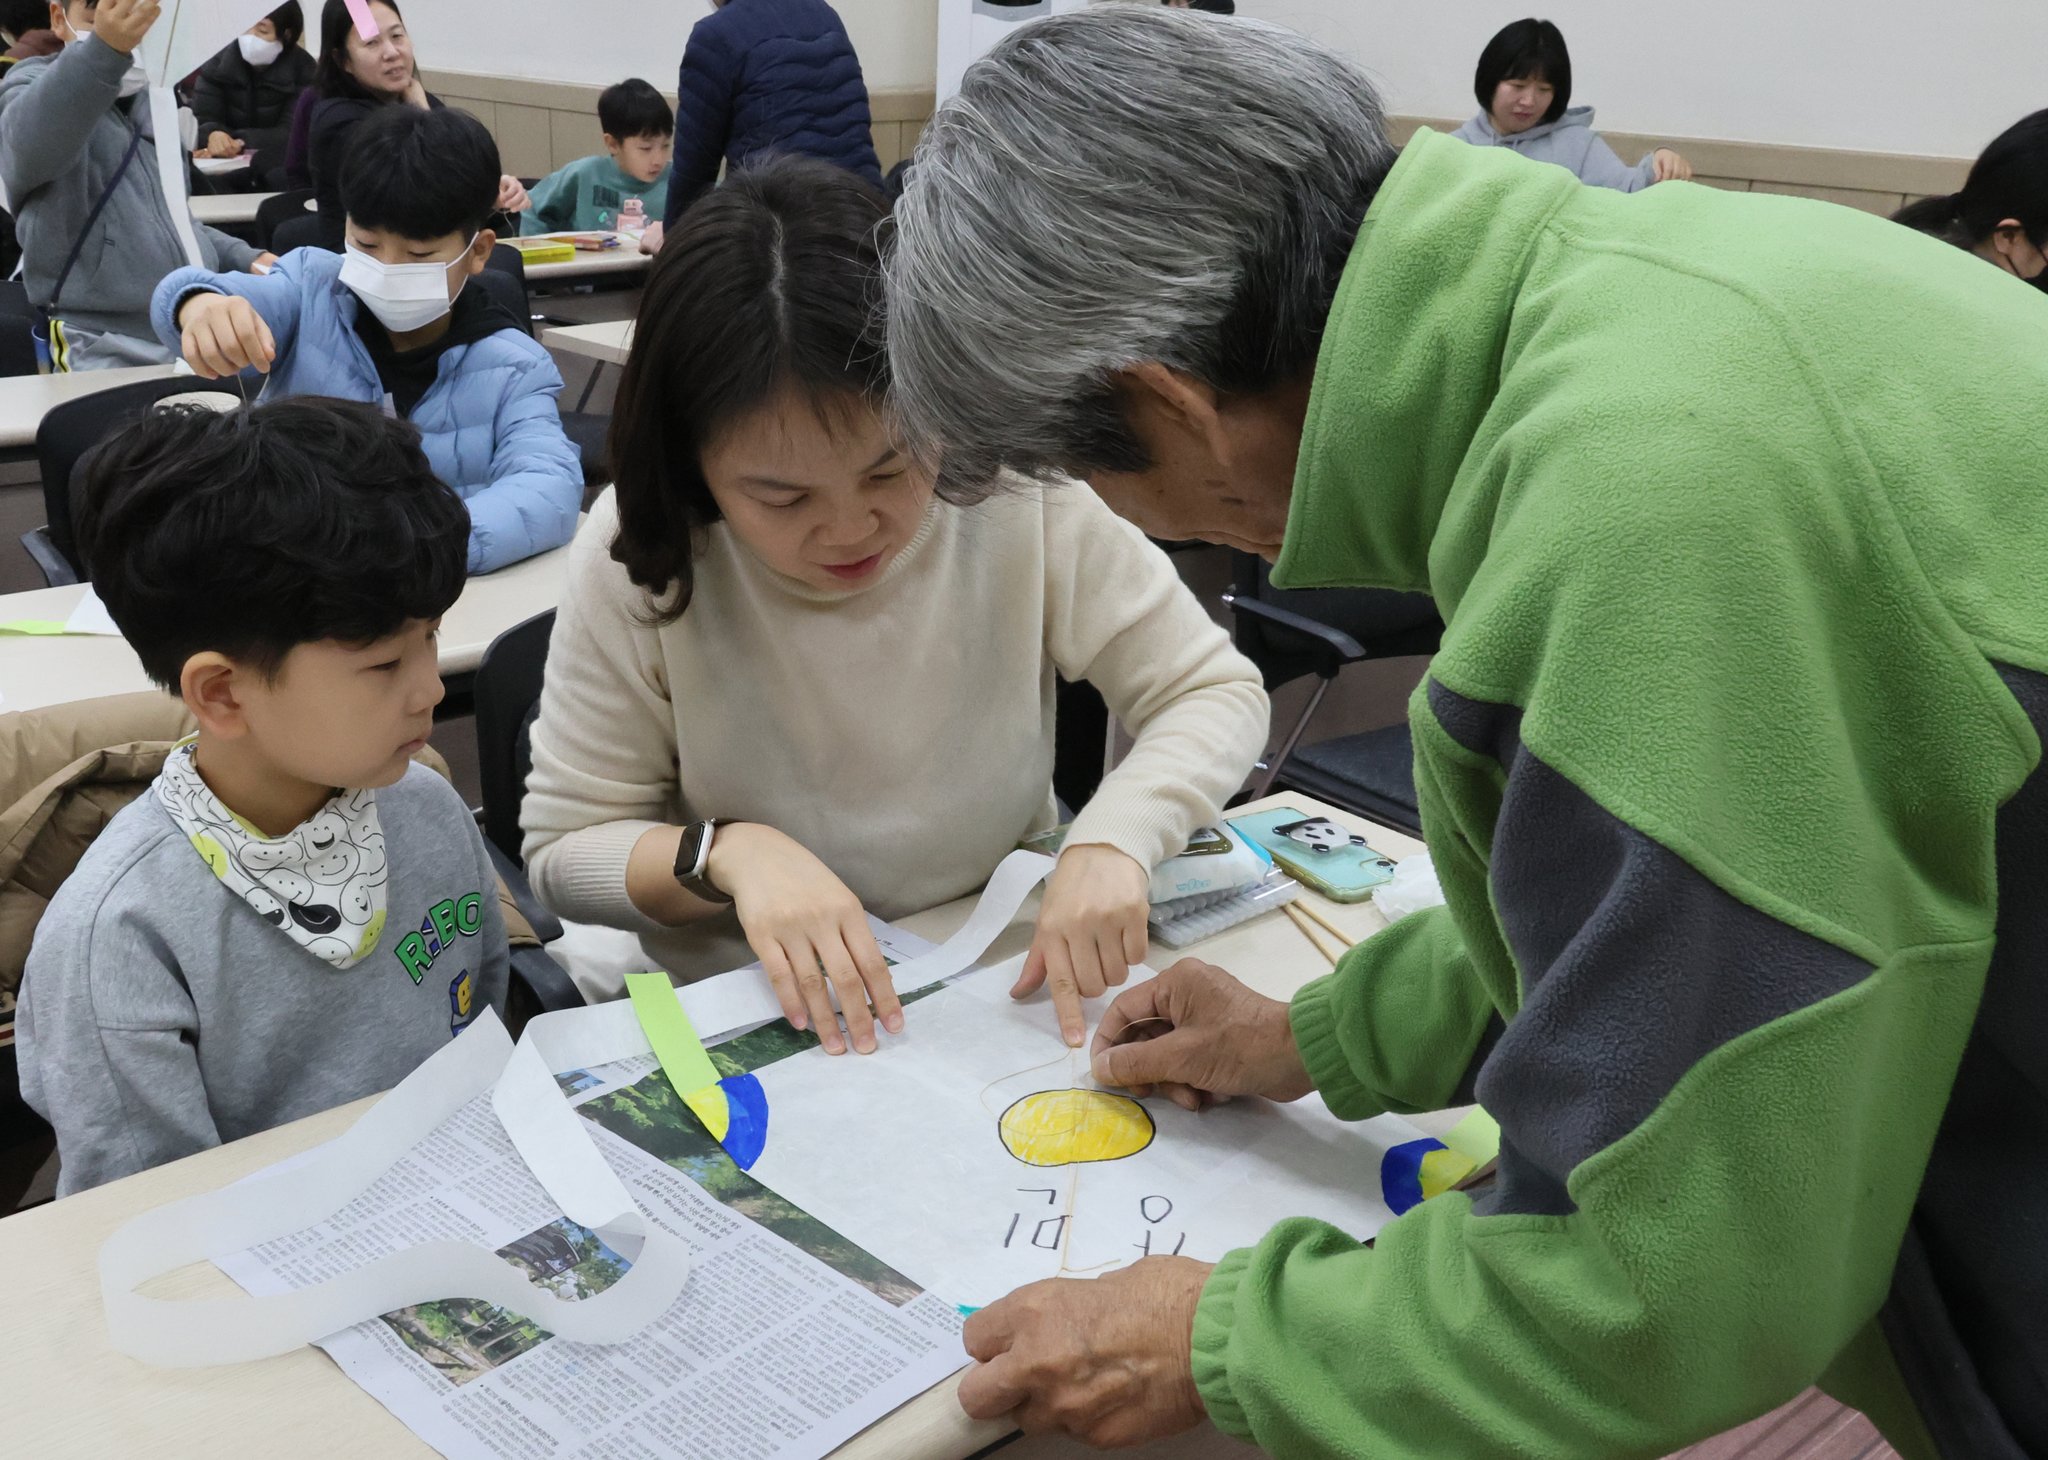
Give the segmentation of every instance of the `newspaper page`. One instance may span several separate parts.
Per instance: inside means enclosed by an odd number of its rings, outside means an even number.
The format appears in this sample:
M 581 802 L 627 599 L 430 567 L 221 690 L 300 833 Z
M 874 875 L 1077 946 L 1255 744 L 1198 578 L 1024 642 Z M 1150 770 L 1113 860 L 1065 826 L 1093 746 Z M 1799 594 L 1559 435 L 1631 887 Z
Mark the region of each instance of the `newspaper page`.
M 697 1265 L 678 1303 L 631 1342 L 595 1347 L 557 1338 L 524 1317 L 480 1302 L 448 1299 L 395 1311 L 322 1342 L 346 1373 L 449 1460 L 775 1460 L 819 1456 L 965 1365 L 960 1312 L 743 1173 L 687 1111 L 650 1055 L 556 1075 L 604 1155 L 651 1220 L 686 1242 Z M 631 1264 L 598 1233 L 563 1216 L 520 1159 L 485 1097 L 479 1097 L 328 1222 L 229 1257 L 217 1264 L 253 1295 L 290 1291 L 422 1241 L 454 1237 L 488 1245 L 563 1298 L 589 1297 L 615 1282 Z M 722 1074 L 742 1074 L 815 1045 L 815 1037 L 777 1021 L 712 1050 Z

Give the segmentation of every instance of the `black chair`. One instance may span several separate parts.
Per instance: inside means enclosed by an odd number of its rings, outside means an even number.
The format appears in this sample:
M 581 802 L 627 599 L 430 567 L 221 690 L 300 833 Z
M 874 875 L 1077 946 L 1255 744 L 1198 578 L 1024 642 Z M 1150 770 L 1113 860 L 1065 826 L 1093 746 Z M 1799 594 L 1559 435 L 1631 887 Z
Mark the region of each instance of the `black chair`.
M 305 204 L 315 196 L 313 189 L 303 188 L 279 193 L 258 205 L 254 231 L 259 246 L 281 254 L 288 250 L 277 247 L 275 241 L 279 230 L 284 224 L 315 215 L 307 212 Z
M 497 852 L 517 863 L 521 854 L 520 806 L 531 765 L 531 728 L 538 715 L 546 658 L 556 614 L 552 608 L 502 632 L 486 649 L 474 677 L 474 707 L 484 836 Z
M 1068 809 L 1077 814 L 1092 796 L 1107 772 L 1112 746 L 1113 725 L 1107 704 L 1095 687 L 1085 681 L 1071 682 L 1061 677 L 1056 681 L 1055 706 L 1053 785 L 1056 794 Z
M 303 204 L 298 215 L 286 217 L 277 222 L 270 236 L 269 250 L 281 256 L 300 248 L 311 247 L 339 253 L 344 248 L 345 230 L 339 220 L 331 222 L 316 213 L 303 211 Z
M 25 285 L 18 281 L 8 280 L 0 283 L 0 376 L 23 376 L 39 373 L 34 334 L 43 327 L 40 315 L 29 301 Z
M 533 318 L 522 253 L 506 243 L 496 245 L 477 281 L 487 289 L 493 299 L 516 316 L 530 336 L 533 332 Z M 575 409 L 559 411 L 565 433 L 579 451 L 586 487 L 602 485 L 610 480 L 606 455 L 609 418 Z
M 520 857 L 519 809 L 531 763 L 530 729 L 537 716 L 547 651 L 556 612 L 550 610 L 498 635 L 485 651 L 474 678 L 475 724 L 483 805 L 481 821 L 488 856 L 515 904 L 544 945 L 562 936 L 561 922 L 538 901 L 525 875 Z M 577 1007 L 585 1002 L 566 972 L 540 949 L 514 949 L 513 966 L 519 988 L 515 988 L 515 1015 Z
M 1233 587 L 1223 598 L 1232 613 L 1236 646 L 1256 664 L 1269 691 L 1312 673 L 1318 681 L 1305 707 L 1267 763 L 1250 797 L 1262 796 L 1275 789 L 1293 789 L 1416 836 L 1421 830 L 1413 773 L 1413 744 L 1407 722 L 1302 746 L 1300 742 L 1331 684 L 1344 666 L 1369 660 L 1432 653 L 1444 627 L 1433 601 L 1425 595 L 1374 589 L 1278 590 L 1271 586 L 1268 565 L 1250 554 L 1233 553 Z
M 46 509 L 46 524 L 22 535 L 21 542 L 49 585 L 78 583 L 88 576 L 77 544 L 73 478 L 78 461 L 94 446 L 143 417 L 160 401 L 168 397 L 204 393 L 240 395 L 232 382 L 213 383 L 186 376 L 138 382 L 87 395 L 55 406 L 44 415 L 35 437 Z

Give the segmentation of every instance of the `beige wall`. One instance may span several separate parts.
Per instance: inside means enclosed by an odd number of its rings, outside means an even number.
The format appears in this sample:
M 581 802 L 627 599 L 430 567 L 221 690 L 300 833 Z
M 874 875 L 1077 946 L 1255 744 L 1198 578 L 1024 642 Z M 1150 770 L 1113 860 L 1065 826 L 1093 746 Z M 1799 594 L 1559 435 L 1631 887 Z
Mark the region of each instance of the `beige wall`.
M 1876 213 L 1891 213 L 1909 199 L 1960 188 L 1970 160 L 1704 139 L 1659 139 L 1609 132 L 1604 134 L 1623 158 L 1633 161 L 1654 145 L 1672 145 L 1688 157 L 1702 183 L 1730 190 L 1781 193 L 1819 198 Z M 430 72 L 426 84 L 447 102 L 475 112 L 497 136 L 506 169 L 519 176 L 540 176 L 603 147 L 595 115 L 599 87 L 453 72 Z M 910 154 L 934 106 L 931 89 L 875 89 L 871 94 L 876 149 L 884 171 Z M 1403 143 L 1423 124 L 1450 131 L 1458 120 L 1394 118 L 1394 139 Z

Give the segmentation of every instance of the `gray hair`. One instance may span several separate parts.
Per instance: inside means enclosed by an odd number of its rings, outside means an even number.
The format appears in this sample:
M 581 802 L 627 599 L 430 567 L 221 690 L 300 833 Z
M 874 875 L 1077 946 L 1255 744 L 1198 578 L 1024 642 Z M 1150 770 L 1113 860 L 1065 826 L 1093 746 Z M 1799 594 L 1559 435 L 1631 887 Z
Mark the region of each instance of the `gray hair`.
M 959 94 L 939 110 L 922 136 L 895 216 L 886 266 L 887 332 L 900 426 L 912 447 L 937 464 L 948 496 L 972 499 L 1005 468 L 1042 479 L 1063 472 L 1139 469 L 1147 463 L 1116 398 L 1115 376 L 1140 362 L 1157 361 L 1231 393 L 1270 387 L 1312 366 L 1335 291 L 1363 214 L 1394 160 L 1377 91 L 1358 68 L 1298 34 L 1266 24 L 1156 6 L 1107 5 L 1022 26 L 968 71 Z

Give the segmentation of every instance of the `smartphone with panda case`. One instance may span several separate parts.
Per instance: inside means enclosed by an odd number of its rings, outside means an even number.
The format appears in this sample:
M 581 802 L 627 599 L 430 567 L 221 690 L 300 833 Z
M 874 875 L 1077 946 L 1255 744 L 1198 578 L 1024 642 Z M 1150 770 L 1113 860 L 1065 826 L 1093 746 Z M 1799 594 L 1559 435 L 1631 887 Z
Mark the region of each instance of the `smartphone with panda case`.
M 1295 809 L 1283 807 L 1230 820 L 1229 825 L 1266 853 L 1289 874 L 1330 900 L 1345 903 L 1360 902 L 1393 877 L 1395 863 L 1347 828 L 1326 818 Z

